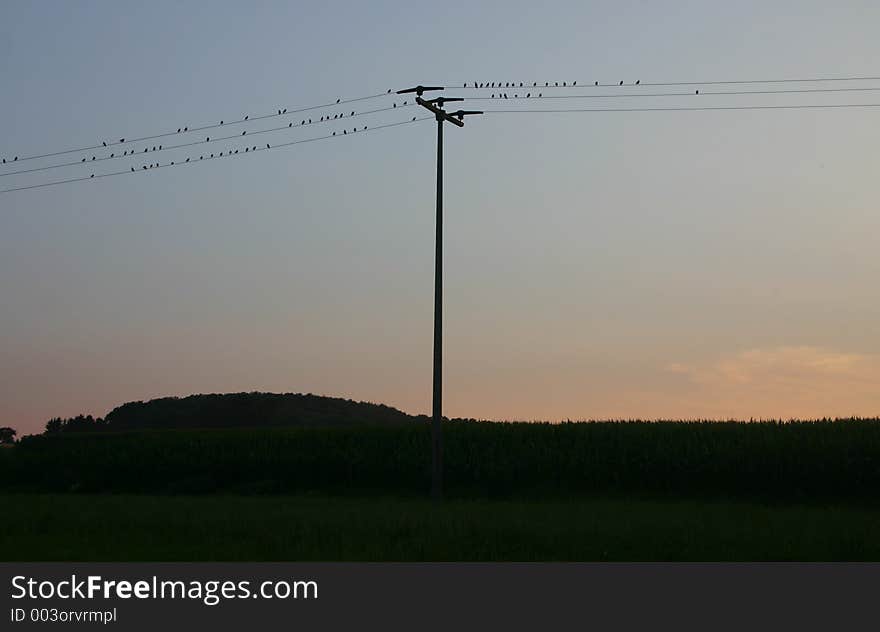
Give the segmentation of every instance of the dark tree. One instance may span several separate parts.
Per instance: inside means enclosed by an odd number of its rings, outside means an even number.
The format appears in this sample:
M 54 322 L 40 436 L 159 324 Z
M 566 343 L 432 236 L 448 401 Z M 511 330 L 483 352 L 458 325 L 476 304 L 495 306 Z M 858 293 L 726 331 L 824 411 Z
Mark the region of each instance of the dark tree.
M 15 436 L 17 435 L 17 431 L 10 427 L 0 427 L 0 444 L 11 444 L 15 442 Z

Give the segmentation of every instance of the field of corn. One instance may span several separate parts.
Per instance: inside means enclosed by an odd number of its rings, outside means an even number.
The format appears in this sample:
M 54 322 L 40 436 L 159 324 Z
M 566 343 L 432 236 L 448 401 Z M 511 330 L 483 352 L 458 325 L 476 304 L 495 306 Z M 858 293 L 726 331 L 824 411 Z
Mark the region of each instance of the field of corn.
M 518 424 L 481 422 L 451 422 L 444 426 L 444 464 L 446 488 L 450 496 L 496 498 L 631 493 L 736 497 L 742 496 L 801 499 L 874 499 L 880 497 L 880 420 L 780 423 L 644 423 Z M 410 427 L 251 429 L 156 431 L 26 437 L 13 449 L 0 450 L 0 491 L 60 492 L 205 493 L 307 493 L 420 495 L 429 489 L 430 429 L 415 423 Z

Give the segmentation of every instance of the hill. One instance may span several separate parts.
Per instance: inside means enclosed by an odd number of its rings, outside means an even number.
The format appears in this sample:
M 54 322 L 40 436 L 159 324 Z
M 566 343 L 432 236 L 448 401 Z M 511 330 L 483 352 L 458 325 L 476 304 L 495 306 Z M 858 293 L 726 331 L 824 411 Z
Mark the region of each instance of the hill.
M 316 395 L 288 393 L 282 394 L 253 392 L 249 393 L 191 395 L 183 398 L 171 397 L 125 403 L 111 411 L 103 420 L 84 417 L 51 420 L 46 427 L 48 433 L 80 431 L 119 431 L 153 429 L 230 428 L 236 427 L 384 426 L 405 424 L 417 418 L 389 406 Z

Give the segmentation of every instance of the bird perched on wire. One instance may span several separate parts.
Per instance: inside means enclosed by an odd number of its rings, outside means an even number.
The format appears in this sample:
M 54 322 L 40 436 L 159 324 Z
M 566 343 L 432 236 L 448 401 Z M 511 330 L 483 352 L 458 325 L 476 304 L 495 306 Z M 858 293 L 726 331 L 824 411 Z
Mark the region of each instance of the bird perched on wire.
M 336 101 L 336 102 L 338 105 L 341 101 L 342 100 L 338 98 Z
M 134 172 L 135 171 L 134 167 L 131 167 L 131 172 Z
M 635 83 L 635 85 L 640 85 L 640 80 L 636 80 Z
M 102 144 L 105 148 L 107 145 L 108 144 L 104 141 L 102 141 Z
M 270 146 L 267 142 L 266 147 L 268 150 L 270 147 Z
M 624 84 L 625 83 L 621 80 L 619 83 L 620 86 L 623 86 Z
M 126 142 L 125 141 L 125 139 L 124 138 L 120 138 L 119 142 L 122 143 Z
M 243 131 L 241 135 L 243 136 L 246 135 L 246 131 L 247 130 Z
M 249 115 L 245 115 L 243 120 L 247 121 L 249 117 Z

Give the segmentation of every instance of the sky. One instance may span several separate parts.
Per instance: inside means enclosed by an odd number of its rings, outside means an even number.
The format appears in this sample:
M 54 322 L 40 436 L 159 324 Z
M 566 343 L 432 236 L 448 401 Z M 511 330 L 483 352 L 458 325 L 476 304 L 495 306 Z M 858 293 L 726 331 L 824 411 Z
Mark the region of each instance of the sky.
M 445 415 L 491 419 L 766 418 L 880 415 L 880 269 L 877 185 L 880 109 L 486 114 L 445 130 Z M 196 393 L 253 391 L 307 392 L 385 403 L 412 413 L 430 412 L 436 131 L 429 121 L 178 168 L 0 194 L 0 423 L 32 434 L 53 416 L 103 415 L 122 402 Z M 607 2 L 357 2 L 38 2 L 7 0 L 0 5 L 0 156 L 30 155 L 335 101 L 430 83 L 447 86 L 446 96 L 476 96 L 465 81 L 673 82 L 880 75 L 879 4 L 865 1 Z M 700 105 L 880 102 L 880 92 L 700 97 Z M 152 161 L 153 156 L 0 178 L 1 188 L 100 173 Z M 691 96 L 543 102 L 546 108 L 693 105 Z M 353 120 L 375 127 L 421 114 L 412 107 Z M 277 133 L 274 143 L 330 132 L 326 127 Z M 462 107 L 492 110 L 498 102 L 472 101 Z

